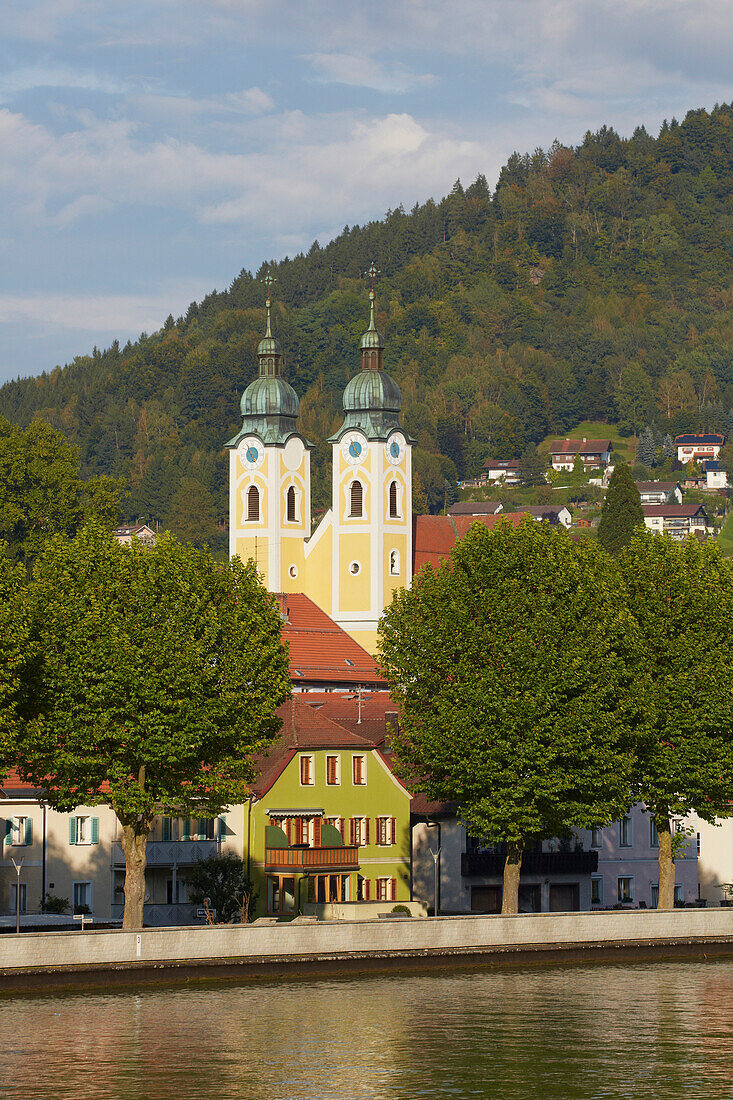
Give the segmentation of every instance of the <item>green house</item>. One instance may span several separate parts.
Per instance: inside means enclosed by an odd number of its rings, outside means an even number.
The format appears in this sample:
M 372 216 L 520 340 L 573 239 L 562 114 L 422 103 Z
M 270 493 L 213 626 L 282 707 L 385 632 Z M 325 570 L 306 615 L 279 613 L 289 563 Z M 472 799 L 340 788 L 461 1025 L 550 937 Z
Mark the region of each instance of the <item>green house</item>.
M 263 762 L 245 817 L 245 859 L 257 894 L 256 915 L 290 919 L 301 914 L 332 915 L 336 906 L 342 916 L 372 915 L 410 901 L 410 794 L 393 773 L 385 746 L 384 725 L 380 733 L 356 733 L 321 713 L 303 696 L 295 696 L 282 709 L 283 727 L 279 739 Z

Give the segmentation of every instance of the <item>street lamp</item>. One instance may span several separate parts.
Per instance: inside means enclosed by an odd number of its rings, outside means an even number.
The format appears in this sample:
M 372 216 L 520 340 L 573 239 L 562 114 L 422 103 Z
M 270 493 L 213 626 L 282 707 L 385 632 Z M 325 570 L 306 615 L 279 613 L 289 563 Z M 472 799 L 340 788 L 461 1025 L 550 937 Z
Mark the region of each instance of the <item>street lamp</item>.
M 10 857 L 16 872 L 16 876 L 17 880 L 16 885 L 16 934 L 19 934 L 20 928 L 20 910 L 21 906 L 20 889 L 20 875 L 23 863 L 22 857 L 17 864 L 14 857 Z

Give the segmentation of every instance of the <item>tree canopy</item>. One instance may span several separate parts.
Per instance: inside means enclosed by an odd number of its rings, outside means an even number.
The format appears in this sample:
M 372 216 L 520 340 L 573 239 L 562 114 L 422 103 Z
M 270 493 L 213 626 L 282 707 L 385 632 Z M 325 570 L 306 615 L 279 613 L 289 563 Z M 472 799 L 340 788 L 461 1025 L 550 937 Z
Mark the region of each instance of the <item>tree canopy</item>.
M 693 811 L 708 822 L 730 813 L 733 792 L 733 563 L 721 555 L 716 543 L 688 538 L 680 543 L 639 528 L 619 561 L 625 585 L 624 599 L 636 623 L 638 651 L 636 678 L 642 706 L 638 712 L 634 766 L 634 797 L 646 805 L 655 818 L 659 842 L 659 908 L 671 908 L 675 897 L 671 827 Z
M 605 550 L 614 555 L 630 544 L 634 531 L 638 528 L 644 526 L 644 516 L 639 492 L 634 481 L 631 471 L 625 463 L 617 463 L 610 478 L 607 492 L 603 503 L 598 531 L 598 541 Z
M 614 562 L 592 543 L 574 543 L 565 533 L 527 519 L 516 529 L 503 522 L 492 532 L 476 524 L 438 569 L 425 568 L 414 580 L 411 590 L 398 592 L 380 624 L 379 650 L 383 666 L 403 711 L 395 746 L 400 767 L 409 784 L 432 799 L 456 801 L 471 832 L 481 840 L 507 843 L 503 909 L 515 912 L 522 851 L 535 841 L 606 822 L 630 804 L 630 763 L 625 738 L 630 694 L 629 647 L 634 625 L 622 607 Z
M 252 770 L 252 756 L 267 746 L 280 726 L 274 710 L 289 694 L 290 680 L 280 637 L 281 622 L 274 599 L 264 590 L 251 563 L 216 564 L 208 553 L 183 546 L 168 535 L 149 548 L 135 543 L 122 547 L 100 527 L 83 528 L 71 541 L 59 535 L 48 543 L 37 560 L 28 590 L 32 640 L 40 656 L 36 674 L 34 711 L 18 730 L 16 756 L 21 774 L 46 790 L 49 804 L 63 811 L 79 805 L 110 804 L 121 823 L 126 866 L 124 927 L 140 926 L 144 893 L 145 843 L 154 817 L 161 814 L 212 816 L 228 804 L 244 800 Z

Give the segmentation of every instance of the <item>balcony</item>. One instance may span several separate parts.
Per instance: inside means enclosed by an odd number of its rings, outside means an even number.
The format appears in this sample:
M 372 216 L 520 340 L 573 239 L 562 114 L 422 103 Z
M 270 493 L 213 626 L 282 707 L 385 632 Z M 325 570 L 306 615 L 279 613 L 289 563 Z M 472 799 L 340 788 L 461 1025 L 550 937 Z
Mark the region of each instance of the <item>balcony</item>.
M 354 870 L 359 868 L 358 851 L 357 846 L 321 847 L 265 848 L 265 865 L 269 868 L 280 868 L 298 871 L 309 871 Z
M 526 852 L 523 856 L 521 867 L 521 875 L 574 874 L 590 874 L 598 870 L 598 851 L 576 851 L 574 852 Z M 464 877 L 479 876 L 503 876 L 505 860 L 505 855 L 477 852 L 462 853 L 461 862 L 461 872 Z
M 184 841 L 148 841 L 146 848 L 147 864 L 152 867 L 177 866 L 190 866 L 200 860 L 217 854 L 219 849 L 217 840 L 198 841 L 194 840 Z M 113 861 L 115 865 L 124 866 L 125 860 L 121 842 L 115 842 L 113 846 Z

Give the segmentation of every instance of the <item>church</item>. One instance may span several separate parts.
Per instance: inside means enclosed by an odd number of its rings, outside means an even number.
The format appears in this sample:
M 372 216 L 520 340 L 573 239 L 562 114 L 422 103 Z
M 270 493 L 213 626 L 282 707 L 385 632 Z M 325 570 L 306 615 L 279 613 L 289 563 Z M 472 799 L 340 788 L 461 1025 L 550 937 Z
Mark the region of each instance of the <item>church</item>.
M 344 421 L 331 439 L 333 463 L 331 504 L 315 530 L 311 532 L 310 445 L 298 429 L 298 396 L 281 374 L 282 350 L 272 333 L 270 298 L 266 303 L 266 332 L 258 347 L 258 376 L 245 390 L 241 400 L 242 426 L 226 445 L 230 452 L 229 483 L 229 555 L 254 560 L 270 592 L 303 594 L 370 653 L 375 651 L 379 619 L 398 588 L 410 586 L 413 570 L 413 540 L 411 440 L 400 424 L 401 394 L 398 384 L 383 369 L 384 339 L 375 327 L 375 293 L 370 291 L 370 322 L 361 340 L 361 369 L 348 381 L 343 394 Z

